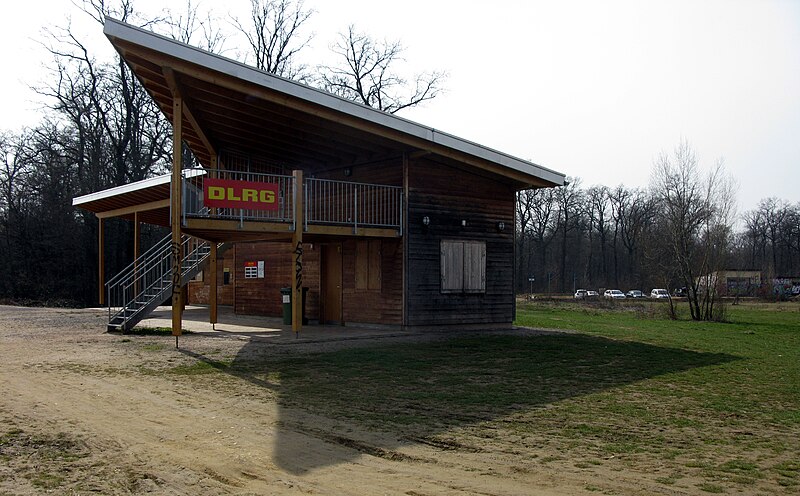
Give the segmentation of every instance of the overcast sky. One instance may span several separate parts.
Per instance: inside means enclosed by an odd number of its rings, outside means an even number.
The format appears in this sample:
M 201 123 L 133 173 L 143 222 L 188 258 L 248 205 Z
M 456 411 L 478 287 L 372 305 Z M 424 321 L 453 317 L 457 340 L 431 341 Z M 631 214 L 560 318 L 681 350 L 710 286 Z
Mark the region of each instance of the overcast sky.
M 306 32 L 315 36 L 303 59 L 310 63 L 324 63 L 337 33 L 351 23 L 378 38 L 401 39 L 407 50 L 405 54 L 409 70 L 447 70 L 446 93 L 422 107 L 398 115 L 582 179 L 582 184 L 647 186 L 653 160 L 663 151 L 670 152 L 681 139 L 689 140 L 706 168 L 722 157 L 729 171 L 739 182 L 739 212 L 753 208 L 759 199 L 774 196 L 792 202 L 800 202 L 800 0 L 712 1 L 508 1 L 478 2 L 419 0 L 376 2 L 372 0 L 306 0 L 306 6 L 316 10 Z M 42 118 L 36 95 L 27 88 L 45 78 L 46 54 L 38 44 L 44 25 L 64 25 L 69 17 L 99 57 L 110 55 L 110 44 L 102 37 L 101 26 L 87 22 L 69 0 L 30 0 L 3 4 L 0 25 L 2 63 L 0 129 L 15 130 L 24 125 L 34 125 Z M 159 14 L 163 1 L 139 0 L 134 2 L 146 13 Z M 224 8 L 238 9 L 246 17 L 248 0 L 226 0 Z M 225 16 L 221 1 L 201 0 L 221 16 Z M 175 10 L 184 2 L 170 2 Z

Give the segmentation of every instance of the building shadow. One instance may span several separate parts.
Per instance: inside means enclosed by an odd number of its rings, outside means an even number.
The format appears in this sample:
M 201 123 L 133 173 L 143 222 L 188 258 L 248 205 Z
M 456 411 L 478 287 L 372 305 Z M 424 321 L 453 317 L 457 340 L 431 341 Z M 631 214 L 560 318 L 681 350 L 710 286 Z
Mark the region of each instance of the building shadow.
M 275 463 L 291 474 L 302 474 L 319 467 L 348 462 L 363 453 L 397 459 L 403 456 L 395 450 L 405 444 L 422 443 L 437 446 L 437 435 L 450 430 L 545 406 L 559 401 L 602 391 L 666 374 L 722 364 L 737 359 L 731 355 L 699 352 L 577 334 L 520 335 L 516 334 L 462 334 L 458 333 L 422 342 L 418 340 L 397 341 L 385 344 L 348 346 L 328 351 L 303 350 L 274 353 L 274 343 L 253 337 L 229 365 L 189 351 L 182 352 L 236 377 L 271 391 L 278 399 L 279 419 L 274 449 Z M 386 436 L 370 436 L 370 442 L 328 427 L 336 424 L 336 420 L 386 432 Z M 299 410 L 330 421 L 311 426 L 298 422 L 296 415 Z M 314 457 L 305 456 L 310 443 L 334 443 L 350 449 L 319 449 Z

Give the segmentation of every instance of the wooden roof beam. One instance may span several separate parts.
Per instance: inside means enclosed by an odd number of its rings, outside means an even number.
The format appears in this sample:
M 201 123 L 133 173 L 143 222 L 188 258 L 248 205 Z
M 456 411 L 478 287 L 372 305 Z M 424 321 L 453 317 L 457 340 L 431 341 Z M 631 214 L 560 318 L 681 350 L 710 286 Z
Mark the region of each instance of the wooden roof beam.
M 164 67 L 162 70 L 166 81 L 174 97 L 181 97 L 182 105 L 182 112 L 194 132 L 203 144 L 209 156 L 217 155 L 216 150 L 198 122 L 191 110 L 188 104 L 187 98 L 182 93 L 180 85 L 174 70 L 170 67 Z
M 147 203 L 100 212 L 96 212 L 96 217 L 102 219 L 111 217 L 115 217 L 127 215 L 139 212 L 143 212 L 163 208 L 169 207 L 169 199 L 165 199 L 163 200 L 153 201 Z

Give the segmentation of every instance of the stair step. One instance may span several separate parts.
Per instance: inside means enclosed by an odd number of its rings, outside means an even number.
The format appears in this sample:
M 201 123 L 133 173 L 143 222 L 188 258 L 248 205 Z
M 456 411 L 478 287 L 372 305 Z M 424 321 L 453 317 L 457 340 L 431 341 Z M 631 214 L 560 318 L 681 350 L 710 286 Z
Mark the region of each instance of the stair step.
M 116 284 L 121 288 L 145 288 L 145 292 L 132 296 L 132 300 L 122 305 L 118 312 L 109 319 L 108 330 L 119 330 L 136 324 L 151 311 L 155 304 L 159 304 L 168 297 L 172 286 L 172 259 L 168 234 L 156 252 L 152 252 L 140 259 L 136 270 L 132 268 L 124 274 Z M 209 257 L 212 248 L 207 242 L 194 246 L 193 250 L 180 260 L 180 275 L 182 284 L 199 272 Z M 221 250 L 227 249 L 230 245 L 222 243 L 216 245 Z M 138 274 L 138 278 L 134 279 L 134 273 Z

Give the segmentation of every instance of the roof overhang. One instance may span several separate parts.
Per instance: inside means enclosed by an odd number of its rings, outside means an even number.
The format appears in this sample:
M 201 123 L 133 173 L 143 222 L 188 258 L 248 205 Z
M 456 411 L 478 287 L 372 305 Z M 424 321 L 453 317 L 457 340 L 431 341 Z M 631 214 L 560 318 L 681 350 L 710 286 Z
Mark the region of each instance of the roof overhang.
M 134 221 L 138 215 L 139 220 L 146 223 L 168 227 L 170 221 L 169 210 L 171 174 L 166 174 L 74 198 L 71 204 L 86 210 L 95 213 L 98 218 L 118 217 Z M 206 174 L 201 169 L 184 170 L 184 177 L 193 177 Z
M 104 33 L 171 122 L 176 95 L 182 99 L 183 138 L 203 165 L 210 166 L 213 157 L 224 149 L 249 151 L 290 168 L 300 168 L 306 171 L 369 162 L 403 154 L 427 153 L 437 155 L 502 176 L 514 182 L 518 188 L 559 186 L 564 184 L 564 175 L 541 166 L 416 123 L 256 69 L 241 63 L 106 17 Z

